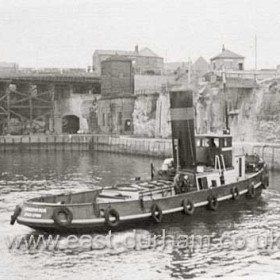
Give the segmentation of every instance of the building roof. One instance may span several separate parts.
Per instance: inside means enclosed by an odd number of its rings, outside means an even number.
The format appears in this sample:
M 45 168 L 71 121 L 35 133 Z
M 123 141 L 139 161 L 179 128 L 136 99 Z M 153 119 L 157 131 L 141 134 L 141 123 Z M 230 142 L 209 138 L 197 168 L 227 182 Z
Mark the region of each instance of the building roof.
M 139 50 L 139 52 L 133 51 L 115 50 L 97 50 L 93 53 L 95 54 L 102 55 L 112 55 L 129 56 L 138 56 L 155 57 L 160 57 L 156 54 L 150 49 L 146 47 Z
M 227 49 L 223 48 L 222 52 L 219 54 L 210 59 L 211 61 L 214 60 L 222 58 L 230 58 L 241 59 L 245 57 L 243 56 L 242 56 L 231 51 Z
M 113 55 L 101 62 L 101 63 L 111 61 L 130 61 L 131 63 L 132 59 L 131 59 L 126 56 L 122 56 L 118 54 L 115 54 Z
M 141 56 L 152 57 L 160 57 L 156 54 L 150 49 L 146 47 L 144 48 L 143 48 L 139 51 L 139 55 Z
M 128 56 L 129 55 L 135 55 L 135 52 L 134 51 L 130 51 L 116 50 L 95 50 L 94 54 L 105 55 L 120 55 L 124 56 L 124 55 Z
M 201 55 L 194 63 L 193 65 L 193 69 L 197 71 L 208 70 L 210 65 L 209 64 Z

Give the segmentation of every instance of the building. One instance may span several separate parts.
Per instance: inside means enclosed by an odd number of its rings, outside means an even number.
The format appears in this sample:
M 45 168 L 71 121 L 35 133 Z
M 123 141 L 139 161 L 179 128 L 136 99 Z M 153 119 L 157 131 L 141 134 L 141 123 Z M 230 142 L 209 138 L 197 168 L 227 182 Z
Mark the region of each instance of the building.
M 188 73 L 188 72 L 190 68 L 190 62 L 166 62 L 165 64 L 164 62 L 165 75 L 169 75 L 167 76 L 173 75 L 177 75 L 181 73 Z
M 134 79 L 132 63 L 130 59 L 117 55 L 115 55 L 101 62 L 102 67 L 101 74 L 101 94 L 104 98 L 104 96 L 114 97 L 121 96 L 128 93 L 131 94 L 134 92 Z
M 93 71 L 97 73 L 97 74 L 101 74 L 101 62 L 117 54 L 121 57 L 131 59 L 133 64 L 135 74 L 143 74 L 160 75 L 163 73 L 164 67 L 163 58 L 154 53 L 153 51 L 148 48 L 144 48 L 140 50 L 136 45 L 134 51 L 110 50 L 96 50 L 93 55 Z
M 18 71 L 19 65 L 15 63 L 5 62 L 0 62 L 0 74 L 9 74 L 16 73 Z
M 98 126 L 101 133 L 118 134 L 133 134 L 133 126 L 132 115 L 134 108 L 135 97 L 134 94 L 134 75 L 132 63 L 132 60 L 119 55 L 114 55 L 101 62 L 101 97 L 98 101 L 97 106 L 97 114 Z
M 210 66 L 208 62 L 202 57 L 200 56 L 194 63 L 192 66 L 192 70 L 196 75 L 200 77 L 204 75 L 210 71 Z
M 223 46 L 222 52 L 214 57 L 210 59 L 211 63 L 211 67 L 213 71 L 218 70 L 238 70 L 240 71 L 244 70 L 244 59 L 246 58 L 242 56 L 231 51 L 227 49 Z

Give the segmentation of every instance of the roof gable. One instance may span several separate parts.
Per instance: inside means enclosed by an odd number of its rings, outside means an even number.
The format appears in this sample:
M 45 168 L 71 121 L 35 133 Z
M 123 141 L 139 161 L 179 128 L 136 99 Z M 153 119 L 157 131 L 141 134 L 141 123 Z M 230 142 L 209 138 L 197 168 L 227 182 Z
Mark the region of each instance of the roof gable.
M 210 59 L 211 61 L 214 60 L 222 58 L 229 58 L 242 59 L 245 57 L 243 56 L 242 56 L 231 51 L 227 49 L 223 49 L 223 51 L 221 53 Z
M 141 56 L 154 57 L 160 57 L 156 54 L 150 49 L 146 47 L 144 48 L 139 51 L 139 55 Z
M 201 55 L 194 63 L 193 65 L 194 69 L 196 67 L 203 66 L 201 65 L 205 66 L 209 66 L 209 63 L 205 60 L 207 59 L 204 59 Z

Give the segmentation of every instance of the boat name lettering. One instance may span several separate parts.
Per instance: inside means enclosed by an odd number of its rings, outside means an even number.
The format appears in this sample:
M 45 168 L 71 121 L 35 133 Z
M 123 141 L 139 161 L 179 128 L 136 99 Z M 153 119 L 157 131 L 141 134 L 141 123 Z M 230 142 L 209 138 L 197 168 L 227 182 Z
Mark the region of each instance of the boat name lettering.
M 28 212 L 24 213 L 25 218 L 26 217 L 39 218 L 43 217 L 42 216 L 42 214 L 38 213 L 31 213 Z
M 46 213 L 47 211 L 47 209 L 43 208 L 32 208 L 29 207 L 25 208 L 25 211 L 27 212 L 31 212 Z

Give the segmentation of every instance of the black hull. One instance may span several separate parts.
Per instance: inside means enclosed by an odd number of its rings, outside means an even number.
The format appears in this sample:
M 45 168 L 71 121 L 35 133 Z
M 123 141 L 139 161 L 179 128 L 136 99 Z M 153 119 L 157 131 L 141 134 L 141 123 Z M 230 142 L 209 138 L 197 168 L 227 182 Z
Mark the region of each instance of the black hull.
M 199 219 L 200 216 L 209 215 L 216 212 L 222 211 L 222 206 L 228 204 L 234 206 L 240 204 L 244 199 L 252 201 L 259 197 L 264 187 L 261 180 L 262 171 L 251 178 L 240 182 L 219 187 L 215 189 L 211 189 L 189 193 L 180 194 L 170 198 L 163 198 L 156 201 L 145 201 L 145 207 L 137 218 L 133 219 L 133 218 L 124 220 L 120 219 L 119 223 L 115 226 L 108 226 L 103 219 L 98 218 L 91 223 L 72 223 L 66 226 L 60 226 L 55 223 L 46 224 L 38 219 L 33 219 L 33 221 L 27 222 L 19 218 L 18 223 L 32 228 L 36 230 L 45 232 L 66 234 L 73 233 L 95 233 L 113 231 L 111 232 L 129 229 L 145 228 L 154 227 L 159 227 L 163 226 L 167 227 L 178 220 L 182 222 L 189 219 Z M 150 208 L 153 203 L 157 203 L 163 211 L 163 218 L 161 222 L 157 223 L 150 214 Z M 187 198 L 192 200 L 196 206 L 193 215 L 187 215 L 183 213 L 182 201 Z M 209 196 L 215 196 L 220 200 L 218 203 L 218 208 L 214 211 L 210 209 L 207 200 Z M 249 195 L 248 186 L 254 182 L 256 193 L 254 199 Z M 239 198 L 237 200 L 233 199 L 232 192 L 231 192 L 234 187 L 238 187 L 240 194 Z M 121 213 L 120 218 L 126 214 L 122 214 L 122 209 L 116 202 L 116 205 L 110 205 L 119 211 Z M 128 214 L 132 207 L 126 210 Z M 137 208 L 139 203 L 137 200 L 132 206 L 137 202 Z M 174 205 L 180 206 L 174 209 Z M 144 217 L 139 217 L 142 213 Z M 170 209 L 175 211 L 171 212 L 170 213 Z

